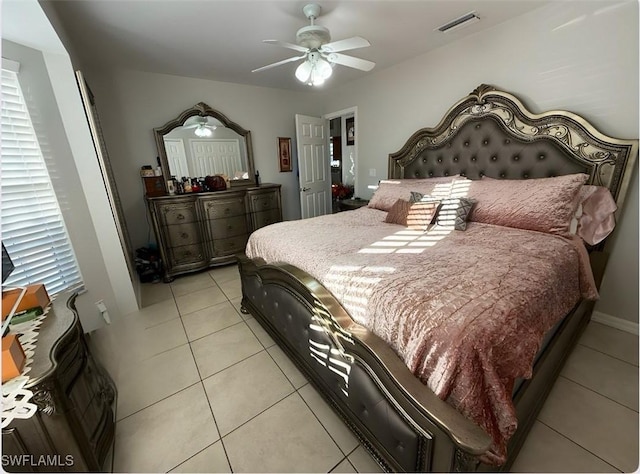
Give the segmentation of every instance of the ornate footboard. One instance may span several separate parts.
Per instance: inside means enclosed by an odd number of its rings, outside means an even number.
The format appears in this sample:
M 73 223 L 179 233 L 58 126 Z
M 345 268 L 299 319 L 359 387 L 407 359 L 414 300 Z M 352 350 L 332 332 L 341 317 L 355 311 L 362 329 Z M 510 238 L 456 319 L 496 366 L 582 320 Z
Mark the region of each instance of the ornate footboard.
M 491 440 L 484 431 L 437 397 L 409 371 L 404 363 L 386 343 L 365 328 L 353 322 L 337 300 L 317 281 L 301 270 L 290 265 L 268 265 L 259 259 L 252 260 L 240 255 L 238 259 L 243 291 L 242 308 L 256 318 L 297 366 L 302 371 L 385 470 L 416 472 L 448 472 L 495 471 L 497 467 L 481 464 L 477 457 L 488 449 Z M 520 425 L 509 443 L 509 460 L 498 470 L 505 471 L 510 468 L 563 364 L 590 318 L 593 302 L 582 301 L 562 322 L 536 363 L 532 379 L 525 381 L 513 395 Z
M 490 438 L 477 426 L 462 416 L 452 407 L 438 398 L 415 377 L 387 344 L 365 328 L 354 323 L 335 298 L 318 282 L 302 271 L 290 265 L 268 265 L 240 256 L 239 261 L 243 295 L 242 307 L 254 316 L 309 379 L 374 456 L 385 470 L 430 472 L 435 471 L 453 472 L 475 470 L 478 465 L 476 456 L 485 452 L 490 444 Z

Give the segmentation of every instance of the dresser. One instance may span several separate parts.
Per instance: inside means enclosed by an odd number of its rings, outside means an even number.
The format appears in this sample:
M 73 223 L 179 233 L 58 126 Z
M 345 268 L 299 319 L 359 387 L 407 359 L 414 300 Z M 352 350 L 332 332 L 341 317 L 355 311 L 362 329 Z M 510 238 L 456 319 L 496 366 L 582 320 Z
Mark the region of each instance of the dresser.
M 34 394 L 31 400 L 39 409 L 28 419 L 15 419 L 6 427 L 2 429 L 2 460 L 4 470 L 12 472 L 92 472 L 109 470 L 115 431 L 115 419 L 116 387 L 109 375 L 94 358 L 89 350 L 75 306 L 76 295 L 58 295 L 39 330 L 28 382 L 25 388 Z
M 212 266 L 235 262 L 236 254 L 244 251 L 249 235 L 257 229 L 282 220 L 280 184 L 263 184 L 259 186 L 240 188 L 233 188 L 223 191 L 156 197 L 146 197 L 147 206 L 160 252 L 163 262 L 165 282 L 170 282 L 174 276 Z

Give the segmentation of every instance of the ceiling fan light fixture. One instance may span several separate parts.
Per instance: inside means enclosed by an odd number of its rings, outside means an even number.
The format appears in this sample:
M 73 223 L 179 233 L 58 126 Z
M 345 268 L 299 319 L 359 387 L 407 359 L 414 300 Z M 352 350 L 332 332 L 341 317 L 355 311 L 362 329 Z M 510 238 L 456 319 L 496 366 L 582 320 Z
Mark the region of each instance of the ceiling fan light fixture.
M 297 67 L 295 74 L 298 80 L 312 86 L 321 86 L 332 74 L 333 70 L 331 64 L 317 53 L 311 53 L 304 62 Z
M 211 129 L 206 127 L 205 124 L 200 124 L 194 131 L 195 135 L 202 138 L 207 137 L 211 137 L 212 135 L 212 131 Z
M 329 78 L 332 74 L 333 69 L 332 68 L 330 63 L 321 57 L 316 63 L 316 70 L 319 75 L 325 80 Z
M 312 73 L 313 67 L 312 63 L 307 59 L 298 66 L 295 73 L 296 78 L 300 81 L 306 83 L 308 82 L 310 78 Z

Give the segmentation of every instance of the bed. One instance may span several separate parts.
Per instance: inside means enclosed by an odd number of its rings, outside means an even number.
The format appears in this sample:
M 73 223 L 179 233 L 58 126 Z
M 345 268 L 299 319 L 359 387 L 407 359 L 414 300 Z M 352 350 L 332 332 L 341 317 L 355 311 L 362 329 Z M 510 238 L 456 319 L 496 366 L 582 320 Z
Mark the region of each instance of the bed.
M 368 207 L 304 221 L 279 223 L 260 230 L 251 235 L 245 255 L 239 256 L 244 311 L 253 315 L 303 372 L 386 471 L 450 472 L 508 470 L 568 354 L 589 320 L 606 259 L 605 240 L 586 244 L 563 222 L 577 218 L 578 201 L 587 184 L 609 189 L 613 212 L 621 208 L 638 152 L 638 140 L 619 140 L 601 134 L 580 116 L 560 110 L 534 115 L 512 94 L 482 85 L 453 106 L 437 126 L 416 131 L 399 151 L 389 155 L 388 181 L 381 183 Z M 455 209 L 453 222 L 440 222 L 438 218 L 452 199 L 469 200 L 468 221 L 458 220 L 460 207 Z M 406 211 L 399 225 L 393 218 L 399 207 L 434 211 L 426 219 L 436 224 L 412 223 Z M 510 206 L 519 199 L 516 209 L 528 208 L 525 219 Z

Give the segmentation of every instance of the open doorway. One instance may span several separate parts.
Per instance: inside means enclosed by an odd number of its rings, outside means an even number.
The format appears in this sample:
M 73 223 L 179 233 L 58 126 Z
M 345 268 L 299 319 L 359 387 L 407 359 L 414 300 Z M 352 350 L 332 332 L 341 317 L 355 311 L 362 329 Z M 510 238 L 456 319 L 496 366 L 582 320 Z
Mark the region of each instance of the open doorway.
M 353 198 L 356 187 L 357 165 L 357 156 L 356 123 L 357 107 L 346 109 L 325 115 L 324 118 L 328 120 L 329 126 L 329 142 L 328 146 L 331 174 L 332 196 L 332 213 L 341 211 L 341 201 Z

